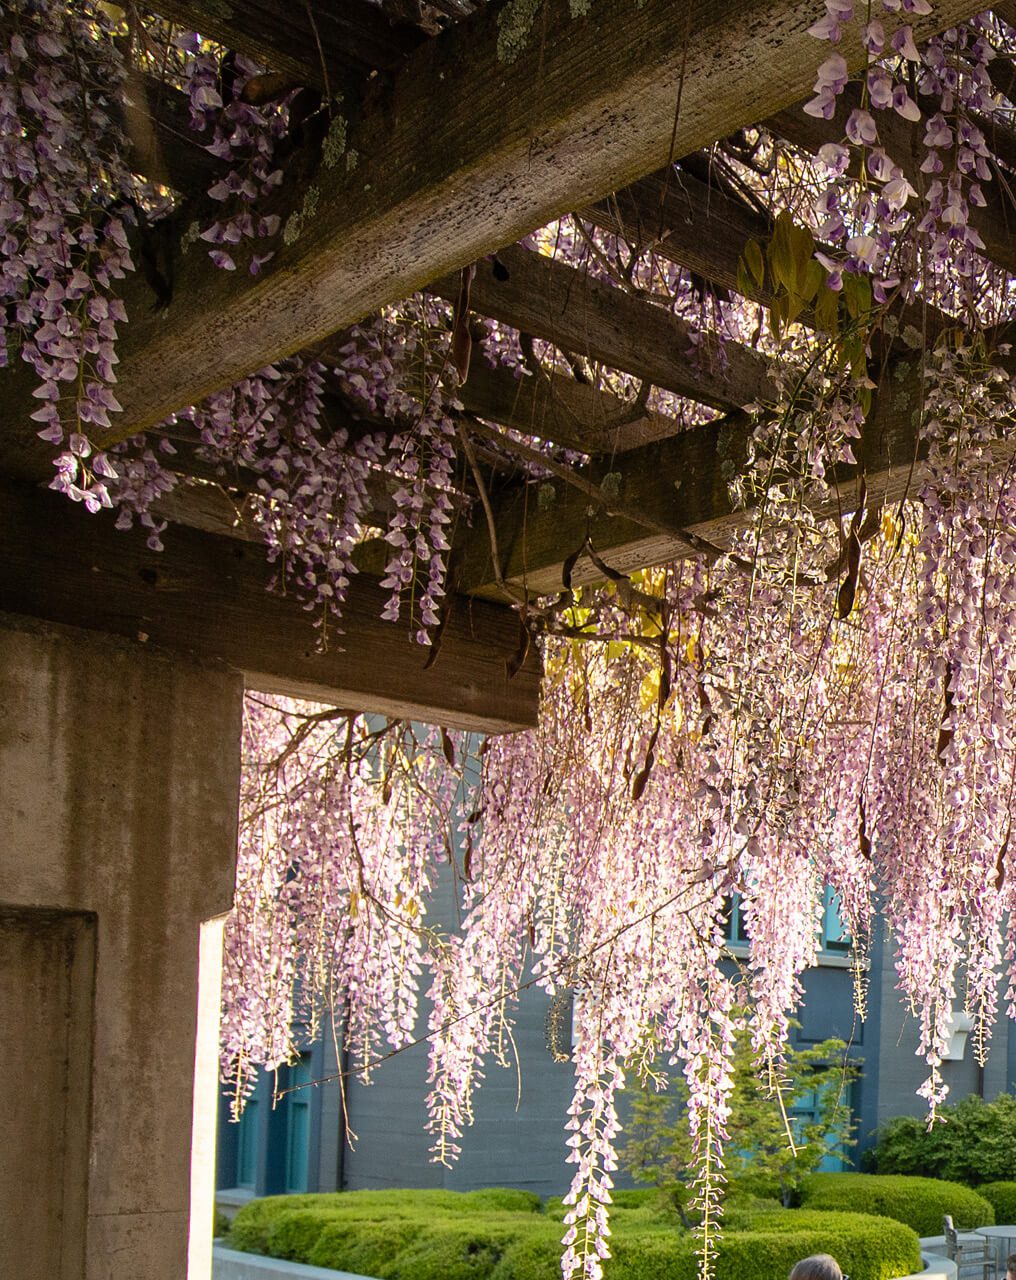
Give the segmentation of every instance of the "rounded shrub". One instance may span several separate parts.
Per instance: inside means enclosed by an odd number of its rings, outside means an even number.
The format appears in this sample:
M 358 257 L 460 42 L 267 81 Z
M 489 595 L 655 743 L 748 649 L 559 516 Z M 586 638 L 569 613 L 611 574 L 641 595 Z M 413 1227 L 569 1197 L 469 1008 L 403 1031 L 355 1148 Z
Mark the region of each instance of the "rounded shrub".
M 374 1221 L 359 1221 L 348 1218 L 332 1218 L 325 1221 L 310 1252 L 299 1260 L 317 1266 L 383 1280 L 388 1280 L 401 1253 L 408 1248 L 419 1233 L 420 1227 L 417 1221 L 405 1219 L 384 1224 Z
M 487 1280 L 506 1252 L 518 1239 L 534 1229 L 542 1235 L 546 1234 L 546 1225 L 540 1219 L 517 1216 L 512 1217 L 464 1219 L 458 1218 L 435 1221 L 419 1229 L 414 1237 L 397 1255 L 383 1280 Z
M 920 1236 L 942 1234 L 944 1214 L 951 1215 L 957 1228 L 970 1229 L 995 1222 L 992 1205 L 981 1195 L 960 1184 L 930 1178 L 850 1173 L 816 1173 L 806 1178 L 800 1187 L 802 1208 L 850 1211 L 888 1217 L 909 1226 Z
M 542 1209 L 542 1200 L 538 1194 L 523 1190 L 504 1188 L 490 1188 L 461 1193 L 459 1203 L 456 1211 L 473 1212 L 479 1211 L 540 1213 Z
M 917 1233 L 897 1221 L 848 1212 L 781 1209 L 757 1214 L 750 1230 L 730 1231 L 720 1240 L 716 1266 L 716 1280 L 743 1280 L 747 1276 L 764 1280 L 784 1280 L 796 1261 L 811 1254 L 823 1252 L 832 1254 L 852 1280 L 885 1280 L 919 1271 L 922 1267 Z
M 1016 1223 L 1016 1181 L 994 1181 L 979 1185 L 977 1190 L 993 1207 L 996 1223 Z
M 322 1231 L 338 1216 L 327 1209 L 313 1208 L 293 1209 L 278 1214 L 270 1220 L 265 1233 L 265 1252 L 268 1256 L 297 1261 L 301 1261 L 309 1257 Z
M 315 1202 L 332 1198 L 318 1195 L 283 1195 L 260 1198 L 249 1202 L 238 1211 L 232 1222 L 227 1242 L 234 1249 L 255 1253 L 266 1254 L 268 1247 L 268 1234 L 275 1221 L 280 1215 L 298 1209 L 311 1207 Z

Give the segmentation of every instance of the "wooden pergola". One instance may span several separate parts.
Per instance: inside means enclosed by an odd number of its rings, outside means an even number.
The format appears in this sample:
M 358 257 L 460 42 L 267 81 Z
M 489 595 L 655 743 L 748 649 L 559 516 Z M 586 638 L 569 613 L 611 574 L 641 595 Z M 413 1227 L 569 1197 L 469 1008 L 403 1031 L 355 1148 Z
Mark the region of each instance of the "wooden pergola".
M 721 412 L 692 431 L 562 374 L 545 374 L 522 383 L 474 358 L 462 395 L 466 413 L 588 454 L 576 484 L 560 483 L 550 509 L 535 504 L 531 484 L 502 470 L 492 488 L 497 537 L 477 518 L 455 546 L 456 585 L 439 659 L 429 667 L 396 626 L 378 621 L 382 593 L 366 571 L 352 585 L 342 644 L 317 654 L 300 601 L 265 594 L 268 570 L 237 512 L 245 480 L 183 485 L 163 504 L 173 528 L 161 554 L 35 489 L 50 470 L 27 419 L 24 378 L 10 373 L 0 469 L 7 487 L 2 597 L 16 611 L 213 656 L 246 673 L 249 684 L 364 708 L 495 730 L 534 724 L 539 674 L 535 657 L 509 682 L 504 663 L 518 648 L 518 624 L 502 582 L 536 594 L 560 589 L 563 563 L 589 538 L 602 558 L 622 572 L 687 553 L 697 537 L 719 544 L 742 515 L 729 507 L 728 482 L 743 461 L 750 425 L 741 407 L 767 398 L 769 370 L 758 351 L 727 341 L 722 373 L 688 359 L 688 328 L 664 308 L 512 243 L 569 211 L 679 265 L 720 290 L 738 289 L 737 261 L 749 239 L 764 243 L 772 227 L 763 210 L 710 179 L 702 148 L 755 123 L 809 151 L 842 136 L 843 120 L 817 121 L 796 106 L 812 87 L 819 45 L 805 33 L 817 10 L 812 0 L 766 5 L 728 0 L 684 6 L 667 0 L 547 0 L 314 3 L 285 10 L 241 0 L 224 7 L 158 0 L 153 9 L 334 98 L 328 138 L 304 163 L 292 162 L 277 212 L 300 233 L 284 237 L 272 266 L 258 279 L 216 270 L 202 252 L 172 247 L 172 297 L 160 307 L 141 274 L 127 281 L 118 392 L 125 410 L 114 431 L 124 437 L 284 356 L 325 350 L 344 327 L 420 288 L 454 300 L 460 267 L 476 262 L 471 310 Z M 213 161 L 187 133 L 181 94 L 138 76 L 128 120 L 137 169 L 171 185 L 182 197 L 179 230 L 199 216 Z M 858 453 L 870 497 L 898 496 L 911 477 L 917 432 L 906 406 L 910 382 L 889 350 Z M 992 182 L 974 221 L 994 261 L 1016 267 L 1005 185 Z M 909 176 L 919 163 L 921 128 L 892 115 L 882 129 L 886 148 Z M 968 0 L 942 0 L 914 29 L 923 37 L 969 15 Z M 192 442 L 181 440 L 179 465 L 201 481 L 209 475 Z M 849 510 L 855 476 L 844 468 L 835 507 Z M 992 139 L 1002 159 L 1016 159 L 1016 132 Z M 582 558 L 573 571 L 576 584 L 598 576 L 594 562 Z M 614 475 L 609 498 L 594 498 L 608 469 Z M 349 407 L 335 400 L 336 425 L 349 422 Z M 842 47 L 858 65 L 857 34 Z
M 728 489 L 746 459 L 752 422 L 744 407 L 769 398 L 771 369 L 757 349 L 726 340 L 724 365 L 689 359 L 692 332 L 670 309 L 520 245 L 522 237 L 568 213 L 692 272 L 706 286 L 772 300 L 737 269 L 746 244 L 771 236 L 773 213 L 712 176 L 706 149 L 755 125 L 809 153 L 843 136 L 844 116 L 819 121 L 801 112 L 824 50 L 806 31 L 822 11 L 820 0 L 304 0 L 291 4 L 151 0 L 150 9 L 321 93 L 331 104 L 327 134 L 290 158 L 275 209 L 285 230 L 262 275 L 218 271 L 188 233 L 201 225 L 216 164 L 189 132 L 181 93 L 135 73 L 125 120 L 135 171 L 176 191 L 175 237 L 162 244 L 162 297 L 139 271 L 124 283 L 116 438 L 157 430 L 171 434 L 183 483 L 162 501 L 165 551 L 48 491 L 53 459 L 37 438 L 31 378 L 20 367 L 1 374 L 0 540 L 0 1014 L 12 1034 L 7 1087 L 15 1097 L 0 1146 L 21 1157 L 0 1170 L 0 1213 L 15 1242 L 5 1259 L 27 1280 L 179 1280 L 187 1247 L 188 1202 L 198 1204 L 212 1165 L 195 1122 L 195 1163 L 190 1165 L 192 1096 L 214 1106 L 214 1045 L 195 1033 L 198 926 L 228 910 L 233 896 L 242 694 L 245 688 L 299 695 L 343 707 L 497 732 L 535 725 L 541 672 L 515 606 L 530 597 L 601 578 L 603 562 L 623 573 L 723 544 L 751 515 L 731 506 Z M 693 427 L 560 371 L 517 380 L 474 356 L 459 398 L 476 447 L 532 438 L 575 450 L 589 459 L 567 476 L 554 474 L 549 505 L 502 448 L 487 455 L 488 492 L 462 481 L 480 516 L 458 526 L 437 655 L 410 641 L 407 626 L 383 621 L 378 549 L 367 541 L 337 636 L 323 652 L 302 598 L 267 591 L 273 572 L 243 510 L 254 476 L 215 471 L 186 427 L 158 427 L 173 413 L 286 356 L 335 352 L 347 327 L 420 289 L 455 299 L 463 268 L 475 264 L 469 309 L 555 346 L 578 369 L 590 360 L 713 411 Z M 901 497 L 921 474 L 914 354 L 885 344 L 872 366 L 874 405 L 824 516 L 851 511 L 863 481 L 869 504 Z M 989 183 L 972 220 L 995 264 L 1016 272 L 1011 181 Z M 883 112 L 882 144 L 908 177 L 921 163 L 923 128 Z M 932 15 L 912 19 L 918 40 L 971 16 L 971 0 L 935 0 Z M 992 124 L 989 140 L 1004 169 L 1016 171 L 1016 132 Z M 208 1224 L 191 1225 L 191 1276 L 207 1276 Z M 356 429 L 355 408 L 336 390 L 327 403 L 337 428 Z M 214 948 L 201 953 L 205 1003 L 216 1006 Z M 371 494 L 381 529 L 393 495 L 380 473 Z M 855 28 L 840 47 L 853 71 L 866 62 Z M 1009 62 L 1000 63 L 998 89 L 1015 102 Z M 1008 0 L 995 8 L 1016 26 L 1016 7 Z

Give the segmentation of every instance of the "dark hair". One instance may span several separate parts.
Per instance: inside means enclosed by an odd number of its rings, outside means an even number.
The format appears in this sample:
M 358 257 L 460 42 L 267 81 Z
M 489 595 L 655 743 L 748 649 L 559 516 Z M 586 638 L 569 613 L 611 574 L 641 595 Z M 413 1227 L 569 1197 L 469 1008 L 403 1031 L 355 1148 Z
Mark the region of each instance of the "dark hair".
M 830 1254 L 818 1254 L 807 1257 L 796 1263 L 790 1273 L 788 1280 L 844 1280 L 839 1264 Z
M 1016 1273 L 1016 1253 L 1011 1253 L 1006 1260 L 1006 1266 L 1007 1272 L 1010 1271 Z

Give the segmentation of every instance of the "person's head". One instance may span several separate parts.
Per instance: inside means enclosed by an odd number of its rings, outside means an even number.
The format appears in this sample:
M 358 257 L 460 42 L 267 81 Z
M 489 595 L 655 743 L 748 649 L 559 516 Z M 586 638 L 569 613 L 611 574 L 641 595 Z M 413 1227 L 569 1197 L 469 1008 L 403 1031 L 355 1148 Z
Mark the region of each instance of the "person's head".
M 1006 1280 L 1016 1280 L 1016 1253 L 1008 1255 L 1006 1262 L 1007 1271 L 1006 1272 Z
M 807 1257 L 796 1263 L 790 1273 L 788 1280 L 844 1280 L 839 1264 L 830 1254 L 818 1254 Z

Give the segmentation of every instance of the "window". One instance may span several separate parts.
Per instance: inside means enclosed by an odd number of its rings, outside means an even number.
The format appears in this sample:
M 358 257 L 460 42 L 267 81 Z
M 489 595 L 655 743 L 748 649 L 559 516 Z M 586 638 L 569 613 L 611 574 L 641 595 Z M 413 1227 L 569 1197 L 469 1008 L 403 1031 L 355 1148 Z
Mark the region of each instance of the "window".
M 280 1090 L 296 1090 L 285 1094 L 286 1126 L 285 1171 L 285 1191 L 290 1192 L 305 1192 L 308 1185 L 308 1159 L 309 1147 L 311 1091 L 306 1087 L 312 1079 L 310 1055 L 304 1054 L 296 1061 L 280 1071 Z
M 834 954 L 844 954 L 850 950 L 852 941 L 840 917 L 838 897 L 833 889 L 827 886 L 823 894 L 822 923 L 819 943 L 822 951 Z M 740 894 L 735 893 L 724 903 L 724 936 L 728 943 L 735 946 L 747 945 L 749 940 L 744 924 Z
M 839 909 L 839 897 L 830 886 L 825 886 L 823 902 L 823 922 L 821 944 L 823 950 L 838 953 L 844 953 L 850 950 L 853 941 L 844 926 Z
M 254 1189 L 256 1183 L 258 1144 L 258 1101 L 252 1096 L 247 1102 L 238 1124 L 237 1149 L 237 1168 L 236 1181 L 238 1187 Z
M 799 1097 L 788 1111 L 788 1118 L 796 1141 L 801 1142 L 805 1140 L 806 1126 L 821 1122 L 820 1092 L 814 1090 Z M 822 1158 L 817 1167 L 818 1172 L 837 1172 L 852 1169 L 842 1134 L 838 1136 L 833 1132 L 829 1133 L 829 1150 Z M 851 1116 L 855 1114 L 853 1087 L 850 1086 L 847 1098 Z M 832 1084 L 825 1088 L 835 1088 Z
M 736 945 L 747 945 L 749 941 L 743 922 L 741 906 L 741 896 L 738 892 L 725 900 L 723 913 L 724 921 L 724 936 L 729 943 Z

